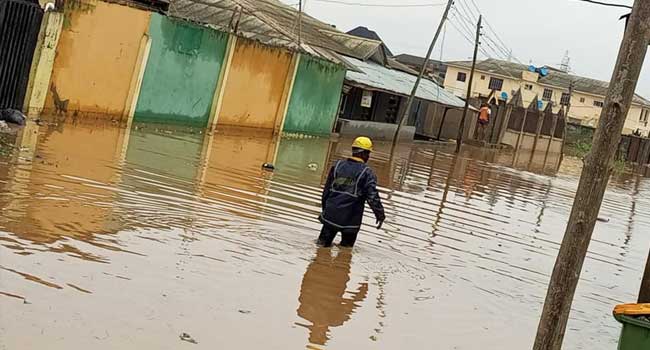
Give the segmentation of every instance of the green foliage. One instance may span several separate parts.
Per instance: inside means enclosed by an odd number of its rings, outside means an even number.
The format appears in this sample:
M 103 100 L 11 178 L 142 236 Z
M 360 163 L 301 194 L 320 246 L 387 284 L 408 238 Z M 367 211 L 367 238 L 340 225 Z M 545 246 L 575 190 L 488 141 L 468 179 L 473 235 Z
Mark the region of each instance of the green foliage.
M 576 157 L 583 158 L 591 151 L 592 146 L 591 142 L 587 142 L 583 140 L 580 140 L 568 146 L 566 151 L 571 155 Z

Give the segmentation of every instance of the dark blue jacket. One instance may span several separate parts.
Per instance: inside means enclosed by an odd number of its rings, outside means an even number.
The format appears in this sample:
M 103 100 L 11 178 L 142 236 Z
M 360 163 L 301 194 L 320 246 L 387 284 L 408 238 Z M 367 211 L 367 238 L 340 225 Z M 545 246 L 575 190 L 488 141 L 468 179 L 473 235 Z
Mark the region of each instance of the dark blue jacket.
M 331 225 L 340 229 L 357 229 L 361 227 L 365 202 L 369 204 L 377 219 L 383 221 L 385 217 L 383 206 L 377 190 L 377 178 L 373 170 L 364 163 L 354 159 L 338 160 L 330 171 L 325 185 L 322 197 L 322 213 L 320 219 L 322 223 Z

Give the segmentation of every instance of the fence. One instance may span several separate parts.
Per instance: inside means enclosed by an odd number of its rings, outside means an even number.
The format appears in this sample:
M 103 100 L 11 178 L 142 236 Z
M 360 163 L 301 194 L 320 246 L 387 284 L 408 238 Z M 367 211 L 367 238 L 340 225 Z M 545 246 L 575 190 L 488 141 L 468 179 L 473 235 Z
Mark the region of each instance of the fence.
M 0 0 L 0 109 L 11 108 L 22 109 L 29 80 L 31 65 L 43 15 L 43 11 L 36 0 Z
M 539 151 L 561 153 L 565 130 L 565 119 L 562 107 L 557 113 L 552 112 L 554 107 L 552 103 L 548 103 L 545 110 L 539 110 L 538 105 L 538 100 L 534 99 L 528 107 L 524 107 L 521 96 L 518 92 L 510 102 L 491 100 L 490 106 L 492 113 L 489 124 L 485 126 L 484 138 L 478 140 L 491 144 L 502 144 L 510 146 L 515 149 L 534 152 Z

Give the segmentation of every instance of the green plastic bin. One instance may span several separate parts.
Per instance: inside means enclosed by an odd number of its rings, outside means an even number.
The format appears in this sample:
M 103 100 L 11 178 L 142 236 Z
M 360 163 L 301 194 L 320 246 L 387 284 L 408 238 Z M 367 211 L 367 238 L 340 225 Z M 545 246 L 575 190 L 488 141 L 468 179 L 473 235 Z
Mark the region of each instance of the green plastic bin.
M 614 310 L 614 317 L 623 324 L 623 328 L 619 342 L 618 350 L 641 350 L 650 349 L 650 304 L 627 304 L 617 306 Z

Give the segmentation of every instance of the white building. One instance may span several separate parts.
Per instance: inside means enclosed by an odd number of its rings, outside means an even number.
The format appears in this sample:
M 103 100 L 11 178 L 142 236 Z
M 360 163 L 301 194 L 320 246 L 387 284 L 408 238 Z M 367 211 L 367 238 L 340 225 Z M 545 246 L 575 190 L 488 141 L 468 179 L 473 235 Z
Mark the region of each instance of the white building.
M 532 72 L 527 65 L 492 59 L 477 62 L 472 89 L 472 97 L 488 96 L 495 89 L 498 96 L 507 95 L 509 99 L 517 90 L 521 89 L 525 105 L 529 104 L 537 95 L 544 103 L 543 109 L 550 100 L 559 109 L 561 104 L 565 104 L 569 99 L 569 88 L 572 83 L 574 87 L 571 99 L 571 105 L 568 122 L 594 127 L 597 126 L 608 88 L 608 82 L 572 75 L 553 68 L 547 68 L 548 73 L 545 77 L 536 72 Z M 640 130 L 644 137 L 650 133 L 650 102 L 639 95 L 635 95 L 633 102 L 624 127 L 623 134 L 632 134 L 635 130 Z M 445 62 L 448 66 L 444 84 L 444 88 L 462 98 L 466 97 L 472 61 Z

